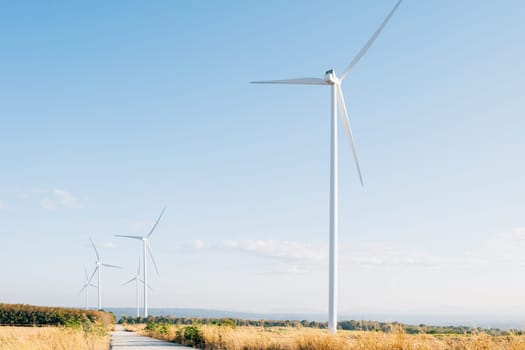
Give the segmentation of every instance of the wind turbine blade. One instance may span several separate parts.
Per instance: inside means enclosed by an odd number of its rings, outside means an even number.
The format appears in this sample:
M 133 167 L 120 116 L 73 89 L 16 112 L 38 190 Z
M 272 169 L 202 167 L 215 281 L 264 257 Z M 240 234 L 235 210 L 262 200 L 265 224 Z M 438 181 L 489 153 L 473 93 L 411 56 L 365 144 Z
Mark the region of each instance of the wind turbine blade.
M 140 276 L 140 269 L 141 263 L 140 254 L 138 257 L 138 267 L 137 276 Z
M 81 294 L 88 286 L 88 284 L 84 284 L 84 285 L 81 290 L 80 290 L 78 294 Z
M 121 237 L 126 238 L 137 239 L 142 240 L 142 237 L 141 236 L 137 236 L 123 235 L 115 235 L 115 237 Z
M 146 243 L 146 245 L 149 255 L 150 256 L 154 266 L 158 276 L 159 274 L 160 276 L 157 265 L 154 258 L 148 243 Z
M 91 283 L 89 283 L 89 286 L 97 288 L 97 285 L 95 285 Z
M 89 278 L 86 267 L 84 265 L 84 269 L 85 277 L 86 280 L 89 284 Z
M 122 267 L 108 264 L 101 264 L 102 266 L 115 268 L 122 269 L 124 268 Z
M 356 165 L 357 171 L 359 175 L 361 186 L 363 186 L 363 180 L 358 159 L 356 147 L 354 142 L 351 128 L 346 107 L 343 95 L 341 89 L 340 85 L 336 86 L 337 93 L 339 112 L 340 116 L 345 128 L 352 150 L 353 157 Z
M 378 28 L 359 52 L 354 58 L 348 66 L 343 72 L 339 78 L 342 80 L 346 77 L 353 67 L 355 66 L 368 50 L 384 28 L 399 6 L 403 0 L 399 0 Z
M 90 283 L 93 278 L 98 269 L 98 265 L 94 270 L 92 274 L 89 278 L 88 280 Z
M 100 259 L 99 254 L 95 245 L 91 238 L 89 238 L 91 243 L 93 247 L 97 257 L 97 261 L 101 260 Z
M 122 284 L 120 285 L 123 286 L 124 286 L 136 280 L 137 278 L 135 277 L 129 280 L 130 281 L 125 282 Z
M 165 207 L 164 207 L 161 212 L 157 220 L 146 237 L 150 237 L 157 226 L 164 213 L 166 209 Z
M 283 84 L 304 85 L 329 85 L 325 80 L 318 78 L 299 78 L 295 79 L 276 80 L 260 81 L 253 81 L 249 83 L 256 84 Z
M 147 288 L 151 290 L 155 290 L 148 284 L 147 283 Z M 138 280 L 143 284 L 144 284 L 144 280 L 140 279 Z

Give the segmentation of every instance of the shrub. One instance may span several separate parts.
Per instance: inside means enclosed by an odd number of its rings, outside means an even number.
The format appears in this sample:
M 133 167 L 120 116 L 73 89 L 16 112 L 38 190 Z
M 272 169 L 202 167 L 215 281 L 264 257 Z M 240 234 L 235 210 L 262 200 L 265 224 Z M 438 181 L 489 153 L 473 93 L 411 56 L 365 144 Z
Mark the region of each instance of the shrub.
M 184 328 L 183 336 L 184 338 L 184 345 L 196 346 L 202 344 L 203 340 L 202 332 L 200 328 L 200 327 L 191 325 L 193 326 L 188 326 Z

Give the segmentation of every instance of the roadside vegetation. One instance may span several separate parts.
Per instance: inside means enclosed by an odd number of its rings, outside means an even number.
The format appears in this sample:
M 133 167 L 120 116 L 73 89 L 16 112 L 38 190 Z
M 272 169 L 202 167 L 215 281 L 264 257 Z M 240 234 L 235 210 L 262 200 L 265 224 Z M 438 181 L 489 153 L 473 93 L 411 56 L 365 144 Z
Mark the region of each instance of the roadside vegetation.
M 38 306 L 19 304 L 0 304 L 0 325 L 25 326 L 41 326 L 45 325 L 62 326 L 76 326 L 88 328 L 91 326 L 107 326 L 115 323 L 115 318 L 113 314 L 104 311 L 84 310 L 71 308 L 49 307 Z
M 35 350 L 33 349 L 45 350 L 109 350 L 109 336 L 107 332 L 103 332 L 83 331 L 82 329 L 66 327 L 20 327 L 2 326 L 0 329 L 0 350 Z
M 336 336 L 329 335 L 325 329 L 307 327 L 303 327 L 300 323 L 296 326 L 281 327 L 275 326 L 237 326 L 233 320 L 215 320 L 214 324 L 201 322 L 196 320 L 191 324 L 174 324 L 162 322 L 151 322 L 145 325 L 134 324 L 125 324 L 126 329 L 137 331 L 141 334 L 201 349 L 212 350 L 508 350 L 525 350 L 525 335 L 509 332 L 502 332 L 494 334 L 473 330 L 459 334 L 439 333 L 426 333 L 410 334 L 406 332 L 402 326 L 394 324 L 387 330 L 371 330 L 367 331 L 359 330 L 340 330 Z
M 115 319 L 113 314 L 101 311 L 90 311 L 68 308 L 46 307 L 27 305 L 0 304 L 0 350 L 24 350 L 28 349 L 59 350 L 109 350 L 109 331 L 113 326 Z
M 429 334 L 454 335 L 477 334 L 484 333 L 495 336 L 502 335 L 520 335 L 525 334 L 520 330 L 512 330 L 510 331 L 493 328 L 488 329 L 462 326 L 432 326 L 423 324 L 417 325 L 412 325 L 395 322 L 382 322 L 361 320 L 339 321 L 338 326 L 339 330 L 360 331 L 369 331 L 389 333 L 394 329 L 396 330 L 400 329 L 407 334 Z M 280 327 L 327 329 L 327 323 L 323 322 L 302 320 L 251 320 L 232 318 L 225 318 L 221 319 L 213 318 L 183 318 L 168 316 L 149 316 L 148 318 L 140 317 L 124 316 L 120 318 L 119 323 L 128 325 L 153 323 L 158 324 L 187 325 L 215 325 L 246 326 L 261 327 L 265 328 Z

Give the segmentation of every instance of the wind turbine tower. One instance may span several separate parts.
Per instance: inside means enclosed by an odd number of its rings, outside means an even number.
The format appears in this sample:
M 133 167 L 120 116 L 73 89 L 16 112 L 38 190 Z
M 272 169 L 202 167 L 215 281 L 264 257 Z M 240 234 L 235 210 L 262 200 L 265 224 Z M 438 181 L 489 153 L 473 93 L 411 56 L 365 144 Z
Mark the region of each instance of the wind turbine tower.
M 122 286 L 127 285 L 134 281 L 135 281 L 136 293 L 136 308 L 137 308 L 136 312 L 136 316 L 139 317 L 140 315 L 140 305 L 139 286 L 139 282 L 144 283 L 144 282 L 145 281 L 140 278 L 140 256 L 139 256 L 137 273 L 133 278 L 128 281 L 123 283 Z M 151 289 L 150 285 L 146 286 L 150 289 Z
M 149 239 L 153 233 L 162 217 L 166 209 L 167 208 L 163 208 L 158 218 L 151 229 L 146 235 L 142 236 L 118 235 L 115 236 L 118 237 L 127 238 L 141 240 L 143 243 L 143 266 L 144 300 L 144 317 L 148 317 L 148 299 L 147 268 L 148 252 L 156 272 L 159 276 L 159 271 L 149 246 Z
M 399 0 L 375 32 L 346 68 L 340 76 L 336 75 L 333 69 L 326 71 L 324 78 L 304 78 L 280 80 L 260 81 L 251 82 L 257 84 L 282 84 L 305 85 L 318 85 L 329 86 L 331 89 L 331 124 L 330 169 L 330 201 L 329 238 L 330 242 L 329 247 L 329 297 L 328 328 L 331 333 L 337 333 L 337 293 L 338 271 L 338 112 L 345 129 L 351 146 L 354 159 L 361 184 L 363 186 L 363 181 L 358 160 L 356 148 L 353 139 L 352 132 L 344 99 L 341 88 L 341 84 L 353 68 L 364 55 L 376 39 L 399 6 L 403 0 Z
M 96 267 L 90 279 L 94 276 L 94 274 L 98 272 L 97 278 L 98 280 L 98 310 L 102 310 L 102 292 L 101 273 L 102 267 L 106 267 L 122 269 L 122 267 L 114 265 L 107 264 L 102 262 L 99 255 L 98 251 L 94 243 L 90 237 L 90 241 L 95 252 L 97 260 L 96 261 Z
M 92 274 L 91 279 L 88 275 L 86 268 L 84 266 L 85 279 L 84 284 L 81 290 L 80 289 L 80 293 L 85 290 L 86 291 L 85 296 L 86 300 L 85 301 L 86 305 L 84 309 L 89 310 L 89 287 L 98 287 L 91 283 L 91 281 L 93 276 Z

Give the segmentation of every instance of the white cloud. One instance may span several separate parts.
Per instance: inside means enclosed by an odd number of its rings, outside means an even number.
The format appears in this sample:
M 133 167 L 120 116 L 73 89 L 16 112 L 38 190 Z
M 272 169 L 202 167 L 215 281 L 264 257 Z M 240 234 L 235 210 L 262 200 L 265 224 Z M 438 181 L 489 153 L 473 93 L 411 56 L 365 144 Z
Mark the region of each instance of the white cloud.
M 305 273 L 326 268 L 328 261 L 328 246 L 324 244 L 317 244 L 280 240 L 229 240 L 214 244 L 207 243 L 201 240 L 193 241 L 193 248 L 198 251 L 209 250 L 221 252 L 250 254 L 257 257 L 268 259 L 274 263 L 270 267 L 270 271 L 262 274 Z M 392 248 L 383 244 L 363 244 L 352 249 L 340 246 L 339 263 L 340 268 L 345 269 L 356 267 L 367 268 L 384 268 L 389 267 L 412 268 L 438 268 L 458 263 L 455 259 L 417 252 L 410 252 Z
M 523 239 L 525 239 L 525 227 L 519 227 L 521 228 L 516 228 L 511 231 L 510 236 L 514 238 Z
M 266 265 L 271 270 L 264 272 L 258 272 L 264 274 L 280 274 L 287 273 L 294 274 L 311 272 L 313 270 L 324 264 L 326 250 L 325 246 L 307 243 L 279 240 L 228 240 L 217 243 L 209 243 L 202 240 L 196 240 L 192 242 L 192 248 L 196 251 L 210 251 L 229 254 L 234 253 L 249 254 L 261 258 L 269 259 L 272 265 Z
M 323 256 L 323 247 L 319 245 L 315 245 L 306 243 L 288 241 L 272 240 L 227 240 L 217 243 L 208 243 L 200 239 L 195 241 L 191 244 L 195 250 L 211 249 L 215 251 L 235 251 L 247 253 L 263 257 L 269 257 L 287 259 L 300 259 L 317 260 Z
M 281 259 L 319 261 L 322 260 L 326 249 L 322 245 L 318 245 L 306 243 L 289 241 L 273 240 L 246 240 L 238 241 L 228 240 L 230 241 L 225 241 L 219 245 L 220 248 L 239 251 L 253 254 L 259 256 Z
M 196 250 L 203 250 L 206 246 L 205 242 L 201 240 L 195 240 L 193 243 L 193 248 Z
M 71 193 L 62 189 L 54 188 L 50 190 L 40 189 L 33 189 L 33 192 L 41 195 L 40 206 L 45 209 L 52 210 L 63 208 L 76 208 L 81 207 L 78 198 Z
M 118 246 L 113 242 L 109 241 L 105 242 L 100 243 L 100 246 L 104 248 L 110 249 L 114 249 Z
M 349 253 L 340 255 L 340 264 L 344 269 L 352 266 L 369 267 L 402 267 L 425 268 L 438 268 L 451 265 L 457 263 L 456 259 L 444 256 L 438 256 L 423 252 L 406 251 L 402 249 L 392 247 L 380 244 L 367 244 L 355 250 L 345 250 Z
M 447 255 L 445 251 L 443 254 L 434 254 L 420 250 L 411 250 L 382 243 L 363 243 L 349 247 L 340 246 L 339 252 L 339 265 L 341 269 L 366 268 L 383 269 L 387 268 L 410 269 L 453 269 L 464 268 L 477 270 L 487 265 L 496 266 L 525 266 L 525 227 L 521 227 L 502 234 L 497 235 L 490 239 L 481 242 L 462 254 Z M 245 254 L 269 260 L 271 264 L 266 264 L 269 270 L 262 274 L 305 273 L 326 268 L 328 264 L 328 246 L 324 244 L 315 244 L 282 240 L 228 240 L 217 243 L 210 243 L 199 240 L 195 240 L 192 245 L 193 249 L 197 251 L 206 251 L 211 250 L 215 252 Z
M 525 227 L 519 227 L 506 232 L 499 234 L 492 238 L 485 240 L 478 249 L 472 250 L 468 255 L 479 264 L 525 266 L 525 256 L 523 253 L 525 250 Z

